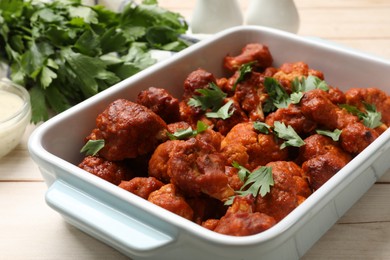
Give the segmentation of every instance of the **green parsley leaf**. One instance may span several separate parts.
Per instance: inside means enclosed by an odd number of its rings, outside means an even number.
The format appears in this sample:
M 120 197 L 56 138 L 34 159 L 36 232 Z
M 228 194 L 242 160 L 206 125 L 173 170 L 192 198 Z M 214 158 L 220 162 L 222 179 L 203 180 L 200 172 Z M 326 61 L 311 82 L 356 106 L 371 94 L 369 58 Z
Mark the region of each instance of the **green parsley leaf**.
M 57 74 L 51 69 L 47 66 L 43 66 L 42 68 L 40 81 L 41 81 L 42 86 L 45 90 L 53 81 L 53 79 L 57 78 Z
M 242 166 L 238 164 L 240 163 L 234 162 L 233 161 L 232 166 L 237 169 L 238 169 L 238 176 L 240 180 L 244 182 L 249 174 L 252 173 L 249 170 Z
M 292 88 L 293 92 L 305 92 L 316 89 L 320 89 L 324 91 L 328 91 L 329 87 L 327 83 L 316 76 L 310 75 L 305 78 L 306 77 L 302 77 L 299 81 L 299 79 L 297 76 L 292 82 Z
M 280 148 L 283 149 L 289 146 L 299 147 L 304 145 L 305 143 L 301 138 L 290 125 L 286 126 L 283 122 L 275 121 L 274 124 L 274 132 L 275 134 L 278 138 L 286 140 L 281 146 Z
M 241 170 L 243 175 L 244 173 L 246 179 L 243 185 L 240 190 L 235 192 L 240 196 L 245 196 L 251 193 L 255 197 L 259 196 L 263 197 L 270 192 L 271 187 L 274 183 L 272 172 L 272 167 L 263 166 L 258 168 L 251 173 L 246 169 L 244 167 L 240 166 L 237 163 L 233 166 Z M 231 196 L 225 203 L 225 205 L 232 205 L 235 196 Z
M 304 94 L 303 92 L 294 92 L 292 93 L 291 93 L 290 97 L 292 105 L 293 104 L 299 104 L 299 103 L 302 98 Z
M 350 113 L 356 116 L 358 116 L 359 119 L 365 114 L 356 107 L 351 105 L 345 104 L 341 104 L 338 106 L 344 109 Z
M 32 99 L 35 102 L 31 102 L 32 114 L 32 121 L 35 122 L 45 121 L 50 117 L 46 108 L 45 93 L 43 89 L 38 87 L 39 86 L 33 86 L 29 91 L 31 101 Z
M 285 90 L 280 84 L 277 80 L 271 77 L 266 77 L 264 81 L 264 86 L 269 96 L 269 99 L 267 99 L 263 108 L 264 112 L 271 112 L 277 109 L 278 108 L 286 108 L 291 102 L 290 98 L 288 94 Z
M 168 136 L 170 139 L 171 140 L 181 140 L 196 136 L 198 134 L 203 132 L 208 129 L 208 125 L 201 121 L 198 121 L 197 124 L 197 129 L 195 130 L 192 129 L 192 127 L 190 127 L 186 129 L 180 129 L 173 133 L 169 133 L 168 131 Z
M 50 87 L 45 90 L 45 95 L 47 98 L 50 105 L 55 112 L 59 113 L 67 109 L 71 106 L 68 101 L 65 97 L 60 91 L 59 87 L 55 85 L 51 85 Z
M 252 72 L 252 66 L 255 61 L 251 61 L 253 62 L 246 63 L 241 65 L 238 71 L 239 71 L 239 75 L 234 84 L 232 90 L 235 91 L 237 84 L 243 81 L 245 77 L 245 75 L 251 72 Z
M 190 127 L 186 129 L 180 129 L 173 133 L 167 133 L 169 138 L 172 140 L 180 140 L 185 139 L 194 135 L 194 129 L 193 131 L 192 127 Z
M 237 196 L 235 195 L 234 195 L 230 197 L 224 202 L 224 205 L 229 206 L 233 204 L 234 198 Z M 238 193 L 237 191 L 236 193 Z
M 364 105 L 366 110 L 365 112 L 361 111 L 356 107 L 351 105 L 346 104 L 342 104 L 338 106 L 345 109 L 350 113 L 357 116 L 363 123 L 366 126 L 373 129 L 374 128 L 379 127 L 382 123 L 381 121 L 382 117 L 381 113 L 377 111 L 375 105 L 366 103 L 367 102 L 363 102 Z
M 105 145 L 105 141 L 103 139 L 100 139 L 96 140 L 90 140 L 82 147 L 80 151 L 81 153 L 85 153 L 87 156 L 92 155 L 90 156 L 95 156 L 104 146 Z
M 332 140 L 337 142 L 339 139 L 342 132 L 342 130 L 336 129 L 334 131 L 324 130 L 317 129 L 316 131 L 318 134 L 326 136 L 332 138 Z
M 272 167 L 262 166 L 251 173 L 246 181 L 243 186 L 244 188 L 250 185 L 250 187 L 245 191 L 252 194 L 255 198 L 259 194 L 263 197 L 268 193 L 270 192 L 270 187 L 274 185 L 274 181 L 272 175 Z
M 376 106 L 372 104 L 364 103 L 366 109 L 366 113 L 363 118 L 363 124 L 370 128 L 374 129 L 374 128 L 378 127 L 383 124 L 382 123 L 381 121 L 382 117 L 381 113 L 376 110 Z
M 232 100 L 229 100 L 226 104 L 221 107 L 220 108 L 218 111 L 214 112 L 208 112 L 206 113 L 206 117 L 211 118 L 219 118 L 224 120 L 230 117 L 234 112 L 234 108 L 232 109 L 231 109 L 233 102 Z
M 274 127 L 272 127 L 265 123 L 257 121 L 253 123 L 254 130 L 255 129 L 261 133 L 265 134 L 269 134 L 272 131 L 273 134 L 277 137 L 281 139 L 286 140 L 281 146 L 280 149 L 284 149 L 288 146 L 292 146 L 299 147 L 305 144 L 304 142 L 291 126 L 286 126 L 283 122 L 275 121 L 274 123 Z
M 183 49 L 186 45 L 186 42 L 177 37 L 179 36 L 176 30 L 166 26 L 153 26 L 146 31 L 145 38 L 149 44 L 153 47 L 157 49 L 160 49 L 168 51 L 179 51 Z
M 291 82 L 292 86 L 292 92 L 290 96 L 291 102 L 291 103 L 296 104 L 298 104 L 303 96 L 303 93 L 312 90 L 316 89 L 320 89 L 324 91 L 328 91 L 329 87 L 327 83 L 316 76 L 310 75 L 307 78 L 303 77 L 300 79 L 297 77 Z
M 265 134 L 269 134 L 271 130 L 271 127 L 267 124 L 263 122 L 257 121 L 256 120 L 253 124 L 254 129 L 258 130 L 261 133 Z
M 97 13 L 91 8 L 86 6 L 69 6 L 69 14 L 71 18 L 82 18 L 85 23 L 90 24 L 96 24 L 99 22 L 98 19 Z
M 203 110 L 211 109 L 215 113 L 221 106 L 225 97 L 228 95 L 222 91 L 216 84 L 212 82 L 213 83 L 209 83 L 208 88 L 202 89 L 197 89 L 196 92 L 202 95 L 198 96 L 200 95 L 195 95 L 188 101 L 188 105 L 196 107 L 201 107 L 202 111 Z

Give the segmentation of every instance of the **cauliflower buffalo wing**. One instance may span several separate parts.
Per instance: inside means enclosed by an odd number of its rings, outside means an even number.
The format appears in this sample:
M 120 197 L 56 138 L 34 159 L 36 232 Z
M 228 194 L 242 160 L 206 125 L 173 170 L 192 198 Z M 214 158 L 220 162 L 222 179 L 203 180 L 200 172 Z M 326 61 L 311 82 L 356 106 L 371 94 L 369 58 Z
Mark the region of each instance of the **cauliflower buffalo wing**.
M 352 158 L 351 154 L 343 150 L 338 143 L 334 141 L 330 138 L 319 134 L 314 134 L 305 139 L 305 146 L 300 147 L 300 156 L 299 160 L 302 162 L 302 167 L 304 174 L 308 181 L 310 186 L 313 191 L 319 188 L 351 160 Z
M 255 69 L 264 69 L 268 67 L 272 66 L 273 60 L 272 56 L 267 46 L 261 44 L 255 43 L 251 43 L 253 44 L 248 44 L 244 47 L 239 55 L 235 56 L 226 56 L 224 59 L 224 67 L 228 69 L 233 72 L 239 69 L 242 65 L 250 62 L 254 62 Z
M 94 156 L 86 156 L 78 166 L 83 169 L 90 173 L 95 175 L 111 183 L 118 185 L 123 180 L 130 179 L 133 175 L 132 171 L 122 162 L 115 162 L 109 161 L 103 158 Z
M 269 162 L 274 161 L 284 160 L 288 159 L 288 149 L 280 149 L 281 142 L 273 136 L 260 133 L 257 132 L 253 126 L 253 122 L 236 124 L 221 142 L 221 151 L 230 165 L 234 162 L 237 162 L 241 165 L 251 170 L 259 166 L 265 165 Z
M 317 128 L 317 123 L 304 115 L 301 110 L 299 106 L 294 104 L 290 104 L 287 108 L 281 108 L 272 113 L 268 115 L 265 121 L 268 125 L 273 126 L 275 121 L 282 122 L 287 125 L 289 125 L 299 134 L 303 134 L 303 135 L 311 133 Z
M 159 189 L 165 184 L 153 177 L 135 177 L 128 181 L 126 181 L 122 180 L 118 186 L 136 195 L 145 199 L 148 199 L 150 193 Z
M 127 158 L 133 158 L 150 153 L 156 148 L 158 144 L 165 140 L 166 123 L 156 114 L 151 110 L 139 104 L 123 99 L 118 99 L 110 104 L 96 119 L 96 127 L 87 138 L 87 140 L 94 140 L 103 139 L 106 145 L 99 151 L 99 155 L 108 160 L 115 161 L 123 160 Z
M 179 100 L 171 95 L 167 90 L 160 88 L 151 87 L 146 90 L 140 92 L 137 99 L 137 103 L 149 108 L 155 113 L 161 117 L 166 123 L 170 123 L 179 121 L 180 119 Z
M 179 141 L 173 148 L 170 154 L 170 158 L 167 162 L 167 174 L 170 178 L 170 182 L 179 187 L 187 196 L 192 197 L 198 196 L 202 194 L 206 194 L 212 197 L 223 201 L 234 194 L 234 190 L 228 185 L 228 178 L 225 173 L 225 159 L 220 153 L 216 152 L 212 146 L 197 139 L 193 138 L 185 141 Z
M 255 206 L 255 210 L 273 217 L 277 222 L 281 220 L 307 198 L 312 193 L 306 181 L 304 181 L 303 172 L 301 168 L 293 162 L 287 161 L 275 161 L 267 164 L 266 166 L 271 167 L 273 176 L 274 184 L 270 192 L 263 197 L 261 196 L 257 196 Z
M 203 224 L 206 227 L 211 225 L 207 222 L 213 222 L 213 226 L 212 230 L 219 233 L 228 235 L 239 236 L 244 236 L 256 234 L 268 229 L 277 223 L 274 218 L 266 214 L 254 211 L 254 198 L 250 196 L 245 197 L 236 197 L 231 207 L 230 206 L 225 215 L 218 221 L 210 220 Z
M 374 105 L 381 114 L 383 124 L 377 129 L 381 134 L 390 124 L 390 97 L 384 92 L 376 88 L 352 88 L 345 92 L 346 99 L 346 103 L 350 105 L 356 106 L 360 111 L 366 111 L 365 103 Z
M 151 193 L 148 197 L 148 201 L 172 212 L 187 219 L 192 220 L 194 213 L 192 209 L 186 201 L 184 196 L 183 196 L 178 188 L 173 184 L 166 184 L 159 189 Z

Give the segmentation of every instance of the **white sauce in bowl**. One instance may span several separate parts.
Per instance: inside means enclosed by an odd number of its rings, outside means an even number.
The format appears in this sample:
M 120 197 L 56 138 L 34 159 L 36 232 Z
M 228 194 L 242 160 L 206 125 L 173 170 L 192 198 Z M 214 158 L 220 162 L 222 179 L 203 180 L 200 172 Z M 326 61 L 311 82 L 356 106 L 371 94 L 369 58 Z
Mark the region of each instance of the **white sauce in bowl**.
M 6 91 L 0 90 L 0 122 L 7 119 L 11 117 L 15 114 L 22 108 L 24 101 L 17 95 Z
M 14 84 L 8 80 L 2 78 L 0 81 L 0 158 L 6 155 L 18 145 L 25 131 L 27 125 L 29 124 L 31 116 L 31 111 L 29 95 L 27 91 L 23 88 Z

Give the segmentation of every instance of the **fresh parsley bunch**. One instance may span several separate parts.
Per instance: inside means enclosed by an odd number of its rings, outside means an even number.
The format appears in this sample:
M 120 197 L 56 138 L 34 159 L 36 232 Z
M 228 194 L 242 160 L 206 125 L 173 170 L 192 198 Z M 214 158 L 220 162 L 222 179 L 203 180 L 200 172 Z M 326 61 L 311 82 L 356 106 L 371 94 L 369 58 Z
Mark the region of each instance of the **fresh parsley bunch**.
M 159 7 L 156 0 L 145 0 L 139 5 L 132 2 L 125 6 L 121 12 L 113 12 L 102 6 L 88 6 L 82 5 L 81 0 L 56 0 L 48 2 L 29 0 L 0 0 L 0 60 L 10 66 L 10 76 L 13 81 L 26 87 L 31 95 L 32 107 L 32 123 L 48 120 L 49 112 L 60 113 L 75 104 L 86 99 L 124 79 L 155 63 L 155 61 L 148 52 L 151 48 L 173 51 L 179 51 L 187 47 L 188 43 L 181 39 L 180 35 L 186 32 L 188 27 L 182 16 Z

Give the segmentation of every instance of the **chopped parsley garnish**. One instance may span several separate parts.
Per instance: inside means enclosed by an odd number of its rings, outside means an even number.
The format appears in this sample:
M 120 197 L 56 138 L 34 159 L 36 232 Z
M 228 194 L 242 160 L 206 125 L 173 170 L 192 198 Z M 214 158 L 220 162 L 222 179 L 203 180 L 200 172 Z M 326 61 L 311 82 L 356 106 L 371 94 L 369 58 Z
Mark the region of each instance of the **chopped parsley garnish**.
M 286 91 L 277 80 L 271 77 L 266 77 L 264 81 L 264 86 L 269 96 L 269 100 L 268 98 L 265 103 L 263 108 L 264 112 L 271 112 L 279 108 L 286 108 L 291 103 L 289 95 Z
M 261 133 L 265 134 L 269 134 L 272 131 L 275 136 L 281 139 L 285 140 L 285 141 L 280 147 L 280 149 L 283 149 L 289 146 L 299 147 L 305 144 L 305 143 L 301 138 L 290 125 L 286 126 L 283 122 L 277 121 L 274 122 L 274 127 L 272 127 L 265 123 L 257 121 L 253 123 L 254 130 L 255 129 Z
M 336 129 L 334 131 L 324 130 L 317 129 L 316 131 L 317 133 L 318 134 L 326 136 L 332 138 L 332 140 L 337 142 L 339 139 L 342 132 L 342 130 Z
M 206 117 L 211 118 L 220 118 L 224 120 L 228 118 L 234 113 L 234 109 L 231 109 L 233 102 L 232 100 L 229 100 L 226 104 L 221 107 L 220 108 L 218 111 L 214 112 L 208 112 L 206 113 Z
M 283 149 L 289 146 L 299 147 L 304 145 L 305 143 L 301 138 L 290 125 L 286 126 L 283 122 L 275 121 L 273 130 L 276 136 L 281 139 L 285 140 L 284 144 L 283 142 L 280 148 Z
M 297 76 L 292 82 L 292 91 L 295 92 L 305 92 L 316 89 L 320 89 L 324 91 L 328 91 L 329 87 L 327 83 L 316 76 L 310 75 L 305 78 L 306 77 L 302 77 L 300 80 Z
M 245 180 L 250 173 L 250 171 L 244 167 L 240 165 L 238 164 L 240 163 L 234 162 L 233 161 L 232 166 L 237 169 L 238 169 L 238 173 L 237 173 L 239 178 L 241 181 L 245 181 Z
M 363 119 L 363 124 L 370 128 L 374 128 L 378 127 L 383 124 L 382 123 L 381 121 L 382 117 L 381 113 L 377 111 L 375 105 L 366 103 L 364 103 L 366 109 L 366 113 L 364 117 L 363 115 L 362 121 Z
M 344 104 L 340 105 L 340 107 L 345 109 L 350 113 L 357 116 L 363 123 L 366 126 L 373 129 L 382 125 L 381 121 L 382 117 L 381 113 L 377 111 L 375 105 L 364 102 L 362 103 L 364 104 L 366 111 L 364 112 L 360 111 L 357 107 L 350 105 Z
M 196 92 L 202 95 L 193 95 L 193 97 L 188 101 L 188 105 L 195 107 L 199 107 L 203 110 L 211 109 L 214 113 L 215 112 L 220 108 L 223 103 L 224 98 L 228 95 L 222 91 L 216 84 L 212 82 L 211 84 L 210 82 L 208 88 L 202 89 L 197 89 Z
M 305 92 L 316 89 L 320 89 L 324 91 L 328 91 L 329 87 L 327 83 L 316 76 L 310 75 L 307 77 L 302 77 L 300 80 L 297 76 L 291 83 L 292 87 L 292 93 L 290 97 L 291 101 L 291 103 L 296 104 L 298 104 L 303 96 L 304 92 Z
M 256 120 L 253 124 L 253 127 L 258 131 L 264 134 L 269 134 L 271 130 L 271 127 L 267 124 L 263 122 L 257 121 Z
M 105 142 L 104 139 L 100 139 L 96 140 L 90 140 L 81 148 L 80 153 L 84 153 L 88 156 L 94 156 L 105 146 Z
M 231 99 L 226 104 L 222 105 L 227 94 L 220 89 L 214 82 L 210 82 L 208 88 L 202 89 L 198 89 L 195 91 L 203 95 L 192 95 L 194 96 L 188 100 L 187 104 L 194 107 L 199 107 L 205 111 L 209 109 L 212 111 L 205 114 L 209 118 L 220 118 L 224 120 L 228 118 L 233 114 L 234 110 L 231 109 L 233 102 Z
M 243 81 L 245 77 L 245 75 L 251 72 L 252 72 L 252 65 L 256 62 L 254 61 L 247 63 L 241 65 L 238 71 L 239 71 L 239 75 L 234 84 L 232 90 L 235 91 L 237 84 Z
M 263 197 L 270 192 L 270 188 L 274 185 L 274 182 L 272 174 L 272 168 L 265 166 L 260 167 L 251 172 L 249 170 L 235 162 L 234 161 L 233 166 L 239 170 L 238 173 L 239 178 L 245 183 L 242 186 L 239 191 L 236 191 L 237 195 L 241 196 L 245 196 L 251 193 L 255 198 L 260 194 L 261 197 Z M 233 203 L 235 196 L 231 196 L 225 203 L 225 205 L 230 205 Z
M 292 87 L 292 93 L 289 95 L 280 83 L 275 79 L 271 77 L 265 78 L 264 85 L 269 96 L 265 103 L 263 108 L 265 112 L 271 112 L 279 108 L 286 108 L 290 103 L 297 104 L 299 103 L 305 92 L 315 89 L 320 89 L 324 91 L 328 91 L 329 87 L 327 83 L 319 78 L 315 76 L 310 75 L 307 77 L 302 77 L 300 80 L 297 76 L 291 83 Z
M 292 94 L 291 92 L 290 99 L 292 104 L 299 104 L 299 103 L 301 100 L 304 94 L 304 92 L 293 92 Z
M 192 127 L 190 127 L 186 129 L 180 129 L 173 133 L 169 133 L 168 131 L 168 136 L 170 139 L 171 140 L 181 140 L 196 136 L 198 134 L 208 129 L 208 125 L 201 121 L 198 121 L 196 130 L 193 130 Z

